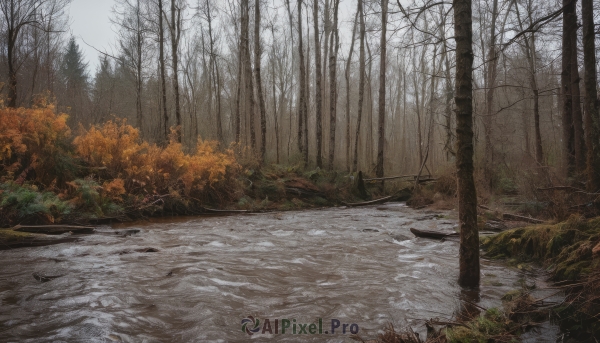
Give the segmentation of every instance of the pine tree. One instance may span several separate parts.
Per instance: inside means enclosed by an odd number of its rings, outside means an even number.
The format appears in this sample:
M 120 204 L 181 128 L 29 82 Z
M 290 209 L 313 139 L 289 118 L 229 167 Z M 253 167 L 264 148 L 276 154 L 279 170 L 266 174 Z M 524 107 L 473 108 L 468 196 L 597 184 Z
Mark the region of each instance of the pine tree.
M 79 46 L 76 42 L 74 37 L 71 37 L 67 46 L 60 69 L 64 87 L 64 94 L 61 101 L 70 108 L 70 119 L 74 124 L 79 123 L 89 124 L 92 120 L 91 116 L 84 117 L 83 114 L 89 107 L 88 80 L 87 65 L 84 61 L 83 54 Z
M 68 44 L 66 53 L 65 53 L 61 70 L 64 78 L 66 89 L 76 89 L 82 86 L 87 85 L 88 77 L 86 70 L 87 66 L 83 59 L 83 55 L 74 37 L 71 37 Z

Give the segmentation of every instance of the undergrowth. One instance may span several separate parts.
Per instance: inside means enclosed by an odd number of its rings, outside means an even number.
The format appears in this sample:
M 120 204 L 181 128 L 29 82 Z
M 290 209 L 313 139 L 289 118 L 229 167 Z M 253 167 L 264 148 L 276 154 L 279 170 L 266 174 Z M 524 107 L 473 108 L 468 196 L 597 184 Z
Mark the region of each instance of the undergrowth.
M 600 218 L 588 219 L 573 214 L 567 221 L 553 225 L 539 225 L 507 231 L 483 241 L 483 246 L 486 251 L 486 256 L 493 258 L 508 258 L 510 263 L 531 262 L 536 262 L 547 268 L 551 273 L 552 279 L 565 289 L 567 297 L 564 303 L 554 309 L 559 323 L 564 331 L 571 331 L 573 336 L 578 339 L 600 338 Z

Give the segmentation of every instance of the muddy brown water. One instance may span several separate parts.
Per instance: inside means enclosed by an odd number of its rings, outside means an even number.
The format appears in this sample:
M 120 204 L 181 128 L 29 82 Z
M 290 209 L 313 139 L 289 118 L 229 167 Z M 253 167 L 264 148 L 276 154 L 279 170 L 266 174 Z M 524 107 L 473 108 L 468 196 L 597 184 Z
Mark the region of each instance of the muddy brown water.
M 450 319 L 459 305 L 460 289 L 456 282 L 458 271 L 458 242 L 414 238 L 408 228 L 433 229 L 451 232 L 456 225 L 454 212 L 435 212 L 409 209 L 403 204 L 386 204 L 362 208 L 341 208 L 247 215 L 162 219 L 101 229 L 99 234 L 84 236 L 80 242 L 0 252 L 0 342 L 201 342 L 288 341 L 338 342 L 351 341 L 349 325 L 342 334 L 342 324 L 356 324 L 362 337 L 374 337 L 389 321 L 398 326 L 411 325 L 424 336 L 423 319 L 433 318 Z M 499 306 L 499 298 L 508 291 L 517 288 L 523 277 L 518 270 L 485 259 L 482 263 L 482 285 L 478 300 L 481 307 Z M 282 319 L 296 319 L 297 324 L 316 324 L 321 317 L 324 331 L 330 331 L 332 318 L 341 323 L 335 334 L 291 334 L 292 326 L 281 335 Z M 278 318 L 279 334 L 258 333 L 251 336 L 241 330 L 241 320 L 248 316 L 260 319 L 261 329 L 267 317 L 274 332 L 274 320 Z M 32 277 L 33 273 L 64 276 L 42 284 Z M 114 230 L 139 229 L 139 233 L 124 237 L 114 234 Z M 159 252 L 138 252 L 150 247 Z

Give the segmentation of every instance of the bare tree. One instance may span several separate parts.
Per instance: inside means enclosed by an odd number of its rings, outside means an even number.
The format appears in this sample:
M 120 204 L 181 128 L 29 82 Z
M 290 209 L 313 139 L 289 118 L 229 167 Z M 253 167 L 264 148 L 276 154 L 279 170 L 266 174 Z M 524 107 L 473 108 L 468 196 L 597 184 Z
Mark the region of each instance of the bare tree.
M 315 101 L 316 123 L 316 163 L 318 167 L 322 168 L 322 94 L 322 83 L 321 46 L 319 38 L 320 34 L 319 27 L 319 0 L 313 0 L 313 14 L 314 36 L 315 46 L 314 44 L 315 54 Z
M 254 44 L 254 62 L 255 68 L 254 68 L 259 106 L 260 115 L 261 137 L 261 142 L 260 153 L 261 159 L 264 163 L 266 152 L 266 111 L 262 88 L 261 71 L 261 55 L 260 24 L 261 15 L 260 10 L 260 0 L 255 0 Z
M 584 66 L 585 72 L 584 76 L 585 96 L 585 115 L 587 154 L 587 189 L 592 192 L 597 192 L 600 185 L 600 143 L 598 143 L 600 122 L 599 103 L 597 95 L 597 86 L 596 53 L 593 14 L 593 0 L 582 0 L 583 49 L 584 53 Z
M 182 141 L 182 128 L 181 109 L 179 85 L 179 72 L 178 68 L 179 58 L 179 47 L 182 31 L 182 21 L 183 21 L 181 13 L 182 9 L 178 3 L 177 5 L 177 0 L 171 0 L 170 17 L 170 23 L 167 19 L 167 23 L 169 28 L 171 40 L 171 48 L 173 75 L 172 74 L 173 82 L 173 87 L 175 107 L 176 124 L 178 128 L 177 131 L 177 141 L 181 143 Z
M 303 128 L 307 114 L 306 85 L 306 74 L 304 58 L 303 38 L 302 21 L 302 0 L 297 0 L 298 12 L 298 43 L 299 65 L 299 87 L 298 110 L 298 144 L 299 152 L 304 153 L 308 156 L 308 146 L 304 144 L 305 137 L 303 137 L 304 132 Z
M 360 131 L 363 108 L 364 97 L 365 79 L 365 31 L 366 33 L 364 15 L 363 0 L 358 0 L 358 8 L 360 28 L 359 61 L 359 85 L 358 108 L 357 123 L 355 139 L 353 163 L 353 171 L 357 172 L 358 166 L 358 146 Z
M 169 120 L 167 106 L 166 79 L 164 45 L 165 38 L 164 37 L 164 30 L 163 17 L 164 13 L 163 4 L 163 0 L 158 0 L 158 28 L 159 54 L 159 63 L 161 86 L 162 108 L 162 117 L 163 121 L 164 135 L 163 140 L 164 144 L 168 143 L 168 139 L 169 131 L 168 122 Z
M 24 61 L 24 55 L 28 55 L 30 51 L 23 51 L 20 49 L 19 42 L 21 35 L 26 27 L 42 28 L 44 20 L 51 20 L 53 17 L 62 13 L 63 9 L 69 1 L 67 0 L 2 0 L 0 3 L 0 8 L 6 27 L 6 38 L 8 83 L 8 107 L 16 107 L 18 103 L 17 84 L 18 80 L 17 75 Z M 43 8 L 46 10 L 44 14 Z
M 357 9 L 354 20 L 350 49 L 347 60 L 345 69 L 346 93 L 346 157 L 347 171 L 350 172 L 351 170 L 350 163 L 351 159 L 350 155 L 351 143 L 350 130 L 351 132 L 350 117 L 351 119 L 350 110 L 350 91 L 351 87 L 350 82 L 350 68 L 354 49 L 355 37 L 356 35 L 359 10 Z M 360 1 L 359 4 L 360 7 Z
M 455 97 L 457 125 L 456 131 L 457 143 L 456 166 L 457 170 L 460 237 L 459 259 L 460 265 L 459 284 L 464 287 L 478 287 L 480 280 L 479 247 L 479 234 L 477 226 L 477 199 L 473 174 L 473 157 L 474 153 L 473 142 L 473 87 L 472 82 L 473 62 L 472 4 L 471 0 L 453 0 L 456 49 L 456 93 Z
M 388 0 L 381 0 L 381 27 L 380 50 L 379 98 L 378 107 L 379 116 L 378 129 L 378 144 L 377 153 L 376 176 L 379 177 L 383 177 L 384 173 L 384 157 L 385 135 L 385 127 L 386 105 L 385 96 L 386 98 L 386 74 L 387 44 L 386 30 L 387 28 L 387 20 Z
M 334 0 L 334 16 L 330 48 L 329 65 L 329 74 L 330 94 L 329 98 L 330 106 L 330 127 L 329 159 L 328 168 L 333 171 L 334 157 L 335 159 L 336 136 L 337 112 L 337 58 L 339 50 L 339 31 L 338 24 L 339 4 L 340 0 Z
M 564 9 L 563 16 L 562 49 L 561 70 L 561 91 L 563 99 L 562 112 L 563 136 L 563 146 L 567 170 L 567 174 L 574 173 L 575 163 L 574 138 L 573 116 L 572 75 L 572 58 L 574 57 L 573 50 L 573 32 L 576 31 L 576 22 L 575 3 L 570 0 L 563 0 L 563 5 Z

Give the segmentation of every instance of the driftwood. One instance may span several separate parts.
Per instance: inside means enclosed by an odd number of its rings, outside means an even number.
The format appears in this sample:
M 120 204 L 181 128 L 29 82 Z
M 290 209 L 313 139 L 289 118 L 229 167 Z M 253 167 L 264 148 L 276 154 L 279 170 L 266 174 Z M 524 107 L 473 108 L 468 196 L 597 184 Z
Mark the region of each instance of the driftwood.
M 552 186 L 554 187 L 541 188 L 537 188 L 538 191 L 542 191 L 557 190 L 565 190 L 580 191 L 584 191 L 584 190 L 576 188 L 577 187 L 567 186 Z
M 12 228 L 12 230 L 20 232 L 37 233 L 51 235 L 58 235 L 66 233 L 79 234 L 90 234 L 94 232 L 94 227 L 90 226 L 63 225 L 18 225 Z
M 417 237 L 425 238 L 440 239 L 451 237 L 458 237 L 460 233 L 453 232 L 455 233 L 444 233 L 436 231 L 422 230 L 415 229 L 410 227 L 410 231 Z
M 27 237 L 22 239 L 16 240 L 4 241 L 0 241 L 0 250 L 7 250 L 16 248 L 45 246 L 64 243 L 70 242 L 74 242 L 79 240 L 79 238 L 73 237 L 64 237 L 66 238 L 49 236 L 41 237 L 36 236 L 32 237 Z
M 417 175 L 401 175 L 399 176 L 395 176 L 376 178 L 366 178 L 362 180 L 367 181 L 380 181 L 396 179 L 407 178 L 412 178 L 413 180 L 416 179 Z M 422 175 L 425 177 L 430 178 L 433 176 L 429 175 Z
M 517 215 L 506 213 L 505 212 L 502 216 L 504 220 L 524 221 L 525 222 L 536 224 L 541 224 L 545 223 L 545 221 L 533 218 Z
M 231 213 L 247 213 L 250 211 L 246 210 L 225 210 L 215 209 L 204 207 L 202 207 L 203 210 L 210 213 L 224 213 L 222 214 Z
M 350 203 L 341 202 L 346 206 L 355 207 L 361 206 L 365 206 L 370 205 L 383 203 L 394 198 L 396 196 L 394 195 L 390 195 L 392 196 L 388 196 L 381 198 L 369 201 Z
M 503 221 L 504 220 L 515 221 L 528 222 L 526 223 L 541 224 L 546 223 L 545 221 L 538 219 L 507 213 L 501 213 Z M 496 212 L 491 209 L 483 205 L 479 205 L 477 206 L 487 211 L 494 212 Z

